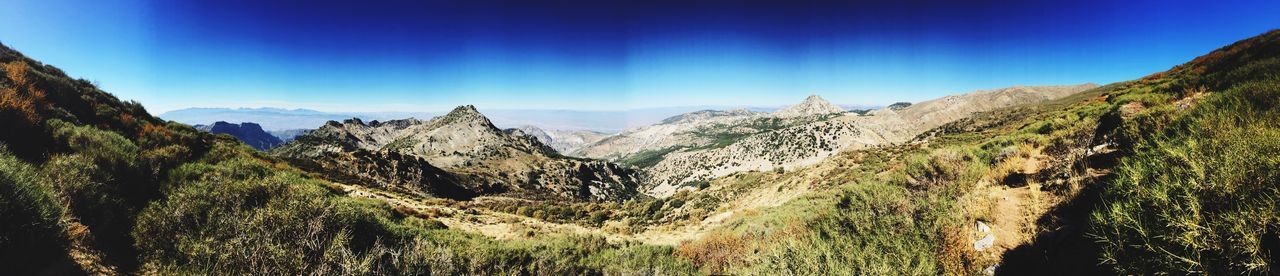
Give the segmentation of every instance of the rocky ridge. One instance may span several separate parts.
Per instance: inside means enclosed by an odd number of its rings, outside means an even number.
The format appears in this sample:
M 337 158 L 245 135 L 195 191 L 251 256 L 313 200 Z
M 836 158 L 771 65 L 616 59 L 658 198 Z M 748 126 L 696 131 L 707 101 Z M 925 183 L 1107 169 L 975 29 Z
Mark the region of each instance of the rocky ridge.
M 259 150 L 266 150 L 284 143 L 281 139 L 263 130 L 261 126 L 255 123 L 245 122 L 236 124 L 220 121 L 210 125 L 196 125 L 195 128 L 207 132 L 221 134 L 227 134 L 237 138 L 247 145 Z
M 647 192 L 656 196 L 668 196 L 690 183 L 725 176 L 736 172 L 749 171 L 786 170 L 811 165 L 844 150 L 905 142 L 928 130 L 977 113 L 1016 105 L 1036 103 L 1059 98 L 1098 87 L 1095 83 L 1063 86 L 1024 86 L 978 91 L 961 95 L 954 95 L 897 108 L 884 108 L 872 111 L 865 115 L 847 114 L 820 116 L 812 121 L 754 134 L 722 147 L 675 151 L 668 154 L 653 166 L 644 169 L 642 174 L 652 188 Z M 809 98 L 799 106 L 811 105 Z
M 592 200 L 613 200 L 629 198 L 635 194 L 636 183 L 631 171 L 607 162 L 563 157 L 531 135 L 515 135 L 500 130 L 471 105 L 458 107 L 446 115 L 427 120 L 408 119 L 366 123 L 356 118 L 340 122 L 332 121 L 318 129 L 304 135 L 274 151 L 276 155 L 293 160 L 311 160 L 349 169 L 370 168 L 364 159 L 343 157 L 348 154 L 397 154 L 421 159 L 420 165 L 434 167 L 450 174 L 449 178 L 422 177 L 409 180 L 423 179 L 430 186 L 453 184 L 475 194 L 508 194 L 521 196 Z M 381 182 L 395 183 L 392 178 L 378 177 Z M 364 169 L 365 175 L 381 175 Z
M 871 111 L 864 115 L 846 112 L 817 96 L 810 96 L 800 103 L 772 113 L 702 111 L 675 116 L 658 124 L 628 130 L 584 147 L 572 154 L 580 156 L 610 160 L 639 167 L 648 193 L 655 196 L 668 196 L 683 187 L 691 187 L 694 183 L 745 171 L 785 170 L 811 165 L 843 150 L 904 142 L 927 130 L 977 113 L 1015 105 L 1034 103 L 1058 98 L 1097 87 L 1094 83 L 1064 86 L 1024 86 L 978 91 L 912 104 L 900 104 Z

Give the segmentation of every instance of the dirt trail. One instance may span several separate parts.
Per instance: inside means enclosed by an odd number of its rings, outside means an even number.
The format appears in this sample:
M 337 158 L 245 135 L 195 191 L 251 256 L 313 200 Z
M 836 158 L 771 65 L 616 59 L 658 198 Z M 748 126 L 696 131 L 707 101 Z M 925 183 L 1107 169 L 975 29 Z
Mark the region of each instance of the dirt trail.
M 412 209 L 420 213 L 429 214 L 437 214 L 432 217 L 450 228 L 506 240 L 527 238 L 543 234 L 591 234 L 605 237 L 610 241 L 634 240 L 627 236 L 606 232 L 596 228 L 591 228 L 573 224 L 554 223 L 516 215 L 477 209 L 461 209 L 444 205 L 427 203 L 419 199 L 355 185 L 338 184 L 349 196 L 374 199 L 380 200 L 396 206 Z
M 992 234 L 996 237 L 994 255 L 998 256 L 1004 252 L 1014 248 L 1030 240 L 1034 233 L 1035 219 L 1042 214 L 1041 200 L 1042 195 L 1038 185 L 1034 184 L 1016 188 L 1004 187 L 999 187 L 988 193 L 993 202 L 991 221 L 985 222 L 990 226 Z
M 409 208 L 423 214 L 432 214 L 433 218 L 451 228 L 504 240 L 522 239 L 547 234 L 585 234 L 601 236 L 612 242 L 633 241 L 647 244 L 676 246 L 684 242 L 694 240 L 711 230 L 720 226 L 735 215 L 748 210 L 778 206 L 808 191 L 810 186 L 792 182 L 781 182 L 757 189 L 727 204 L 701 221 L 677 225 L 658 226 L 635 234 L 614 233 L 597 228 L 568 223 L 555 223 L 512 214 L 476 209 L 461 209 L 445 205 L 426 202 L 422 199 L 355 185 L 339 184 L 344 192 L 353 197 L 377 199 L 402 208 Z
M 116 267 L 109 265 L 105 263 L 103 253 L 95 249 L 89 229 L 77 219 L 73 217 L 66 217 L 67 225 L 65 230 L 71 243 L 68 249 L 68 255 L 77 266 L 88 275 L 120 275 Z

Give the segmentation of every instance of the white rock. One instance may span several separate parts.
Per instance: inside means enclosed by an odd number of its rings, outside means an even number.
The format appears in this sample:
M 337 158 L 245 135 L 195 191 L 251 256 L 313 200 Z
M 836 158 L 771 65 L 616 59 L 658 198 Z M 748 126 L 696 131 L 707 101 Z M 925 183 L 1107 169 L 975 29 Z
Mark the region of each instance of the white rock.
M 995 241 L 995 237 L 991 234 L 987 234 L 986 236 L 979 240 L 974 243 L 974 249 L 980 252 L 985 250 L 993 246 Z
M 989 233 L 991 230 L 989 226 L 985 223 L 982 221 L 977 221 L 976 224 L 976 230 L 980 233 Z

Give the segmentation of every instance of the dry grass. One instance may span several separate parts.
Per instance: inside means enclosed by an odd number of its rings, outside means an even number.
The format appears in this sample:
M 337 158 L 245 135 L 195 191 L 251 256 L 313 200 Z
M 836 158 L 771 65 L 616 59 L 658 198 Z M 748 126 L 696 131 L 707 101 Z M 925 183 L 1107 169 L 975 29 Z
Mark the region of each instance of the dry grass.
M 681 245 L 676 249 L 676 254 L 692 261 L 694 265 L 699 267 L 709 274 L 725 274 L 730 267 L 742 264 L 746 257 L 742 252 L 749 252 L 750 238 L 741 234 L 719 231 L 706 234 L 699 240 Z

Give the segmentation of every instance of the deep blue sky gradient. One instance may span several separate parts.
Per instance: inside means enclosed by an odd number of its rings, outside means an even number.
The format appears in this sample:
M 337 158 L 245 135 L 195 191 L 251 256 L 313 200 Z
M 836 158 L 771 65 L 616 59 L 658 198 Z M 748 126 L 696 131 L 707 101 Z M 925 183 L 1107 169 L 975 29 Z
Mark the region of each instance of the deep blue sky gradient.
M 272 1 L 14 0 L 0 8 L 0 41 L 76 76 L 97 81 L 121 98 L 138 100 L 156 113 L 184 107 L 302 107 L 330 111 L 436 111 L 467 103 L 486 108 L 609 110 L 668 106 L 713 105 L 773 106 L 791 103 L 815 93 L 841 104 L 885 104 L 897 101 L 918 101 L 967 91 L 1018 85 L 1105 83 L 1132 79 L 1168 68 L 1216 48 L 1280 26 L 1280 1 L 721 1 L 590 1 L 480 0 L 403 1 Z

